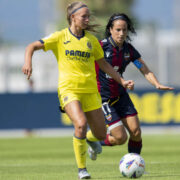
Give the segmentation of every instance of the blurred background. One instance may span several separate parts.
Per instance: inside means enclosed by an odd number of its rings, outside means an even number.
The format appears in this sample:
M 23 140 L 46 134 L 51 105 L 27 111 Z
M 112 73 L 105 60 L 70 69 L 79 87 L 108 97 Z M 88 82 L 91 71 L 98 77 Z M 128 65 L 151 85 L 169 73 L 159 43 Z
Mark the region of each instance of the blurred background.
M 33 56 L 33 74 L 32 78 L 29 82 L 21 71 L 24 61 L 24 57 L 25 47 L 30 43 L 46 36 L 53 32 L 67 27 L 66 16 L 66 6 L 73 1 L 67 0 L 0 0 L 0 128 L 1 132 L 5 133 L 9 130 L 25 129 L 27 133 L 37 129 L 55 129 L 72 127 L 71 123 L 67 117 L 59 112 L 58 105 L 57 89 L 58 73 L 56 60 L 52 52 L 37 51 Z M 129 17 L 133 20 L 137 32 L 137 36 L 132 36 L 132 43 L 141 54 L 143 58 L 149 67 L 155 74 L 162 84 L 175 87 L 175 91 L 167 92 L 158 91 L 150 85 L 134 66 L 130 65 L 127 69 L 124 75 L 124 79 L 133 79 L 135 82 L 135 90 L 131 95 L 133 101 L 138 111 L 142 126 L 147 127 L 151 126 L 160 128 L 163 127 L 174 127 L 180 124 L 180 77 L 179 73 L 180 63 L 179 59 L 180 55 L 180 13 L 179 9 L 180 5 L 180 0 L 153 0 L 149 1 L 145 0 L 85 0 L 84 2 L 88 5 L 94 17 L 92 20 L 101 25 L 99 29 L 99 33 L 95 34 L 99 39 L 103 39 L 105 26 L 109 18 L 113 13 L 118 12 L 127 13 Z

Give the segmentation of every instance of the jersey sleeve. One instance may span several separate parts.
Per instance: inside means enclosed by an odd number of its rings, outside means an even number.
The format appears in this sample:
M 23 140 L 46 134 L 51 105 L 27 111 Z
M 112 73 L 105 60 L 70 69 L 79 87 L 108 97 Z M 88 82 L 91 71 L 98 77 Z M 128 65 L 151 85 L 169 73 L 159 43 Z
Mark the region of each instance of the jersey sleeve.
M 98 42 L 97 38 L 94 38 L 94 56 L 95 60 L 98 60 L 104 58 L 104 52 L 101 46 L 99 40 Z
M 137 59 L 141 57 L 141 54 L 130 44 L 129 43 L 131 54 L 131 61 L 133 62 Z
M 56 33 L 53 33 L 48 36 L 41 39 L 40 42 L 42 42 L 44 45 L 44 51 L 53 50 L 57 48 L 57 44 L 60 40 L 60 36 L 58 32 L 54 32 Z

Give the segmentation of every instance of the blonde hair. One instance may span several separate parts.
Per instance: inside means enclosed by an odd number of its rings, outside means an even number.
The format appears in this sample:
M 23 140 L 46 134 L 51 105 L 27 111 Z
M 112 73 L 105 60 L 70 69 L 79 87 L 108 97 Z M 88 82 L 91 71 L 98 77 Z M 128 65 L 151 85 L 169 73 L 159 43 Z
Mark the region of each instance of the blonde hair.
M 88 6 L 82 2 L 74 2 L 70 4 L 69 4 L 67 8 L 67 20 L 69 25 L 71 25 L 72 21 L 71 20 L 71 15 L 73 14 L 78 10 L 83 7 L 87 7 L 88 9 Z M 91 25 L 89 24 L 85 30 L 91 31 L 93 32 L 97 32 L 94 28 L 98 27 L 100 25 L 96 24 L 91 24 Z

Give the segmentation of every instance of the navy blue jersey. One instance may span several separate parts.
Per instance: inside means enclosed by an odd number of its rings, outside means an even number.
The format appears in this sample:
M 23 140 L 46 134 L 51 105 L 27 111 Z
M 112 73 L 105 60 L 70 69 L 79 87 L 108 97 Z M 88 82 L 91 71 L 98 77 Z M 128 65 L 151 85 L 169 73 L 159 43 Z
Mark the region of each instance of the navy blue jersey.
M 104 51 L 104 57 L 107 62 L 112 65 L 113 68 L 122 75 L 125 70 L 127 66 L 130 62 L 134 62 L 134 61 L 142 56 L 140 54 L 130 43 L 124 42 L 123 46 L 120 50 L 119 48 L 115 43 L 112 38 L 113 37 L 110 37 L 101 41 L 100 42 L 100 43 Z M 103 101 L 106 101 L 110 99 L 110 98 L 114 98 L 117 97 L 126 92 L 126 90 L 123 86 L 118 83 L 108 75 L 99 69 L 98 65 L 96 63 L 96 68 L 98 87 L 99 91 L 101 95 Z

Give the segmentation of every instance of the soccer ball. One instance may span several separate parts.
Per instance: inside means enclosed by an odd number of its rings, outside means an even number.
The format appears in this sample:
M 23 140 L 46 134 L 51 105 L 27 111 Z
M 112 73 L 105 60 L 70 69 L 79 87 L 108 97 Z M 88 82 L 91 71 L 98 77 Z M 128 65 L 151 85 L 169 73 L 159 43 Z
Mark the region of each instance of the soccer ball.
M 129 153 L 125 155 L 124 155 L 120 161 L 119 165 L 119 169 L 123 176 L 129 178 L 137 178 L 141 177 L 144 173 L 145 169 L 145 162 L 143 158 L 138 154 L 134 153 Z

